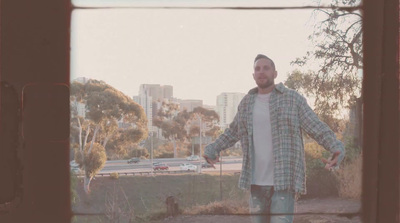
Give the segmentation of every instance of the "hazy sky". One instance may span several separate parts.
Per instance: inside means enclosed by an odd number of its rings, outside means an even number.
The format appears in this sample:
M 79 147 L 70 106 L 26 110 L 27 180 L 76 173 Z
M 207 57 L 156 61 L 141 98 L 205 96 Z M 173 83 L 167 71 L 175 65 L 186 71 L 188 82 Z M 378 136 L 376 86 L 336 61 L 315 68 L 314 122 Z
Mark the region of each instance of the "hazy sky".
M 311 47 L 307 37 L 311 34 L 314 21 L 311 10 L 219 10 L 189 9 L 75 9 L 72 15 L 71 42 L 71 78 L 86 77 L 102 80 L 131 97 L 138 94 L 139 84 L 150 84 L 173 85 L 174 97 L 182 99 L 201 99 L 206 105 L 216 105 L 216 96 L 224 92 L 240 92 L 245 93 L 255 85 L 252 75 L 253 58 L 259 53 L 266 54 L 274 60 L 278 73 L 277 82 L 282 82 L 286 79 L 287 73 L 295 69 L 289 65 L 294 59 L 305 55 L 307 48 Z

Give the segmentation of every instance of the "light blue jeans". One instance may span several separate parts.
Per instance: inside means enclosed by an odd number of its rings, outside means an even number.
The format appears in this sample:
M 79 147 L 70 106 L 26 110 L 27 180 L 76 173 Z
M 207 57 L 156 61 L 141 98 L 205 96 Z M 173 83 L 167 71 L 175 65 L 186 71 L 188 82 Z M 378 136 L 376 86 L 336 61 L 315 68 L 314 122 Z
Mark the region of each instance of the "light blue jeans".
M 295 199 L 294 193 L 289 191 L 274 191 L 273 186 L 265 186 L 251 185 L 250 204 L 250 209 L 251 219 L 252 223 L 292 223 L 293 219 Z

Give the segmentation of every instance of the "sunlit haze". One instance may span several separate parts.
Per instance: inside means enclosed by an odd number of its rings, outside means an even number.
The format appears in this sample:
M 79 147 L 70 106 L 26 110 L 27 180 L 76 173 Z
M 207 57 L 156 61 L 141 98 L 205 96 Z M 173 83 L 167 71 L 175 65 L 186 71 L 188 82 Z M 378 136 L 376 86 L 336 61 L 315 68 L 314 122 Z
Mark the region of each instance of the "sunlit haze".
M 256 85 L 252 77 L 253 67 L 253 60 L 258 53 L 266 54 L 274 60 L 278 73 L 276 83 L 285 81 L 287 73 L 295 69 L 289 64 L 297 57 L 303 57 L 311 46 L 307 38 L 312 33 L 313 23 L 312 10 L 243 10 L 169 9 L 75 9 L 72 15 L 71 38 L 71 78 L 84 77 L 102 80 L 131 97 L 138 94 L 140 84 L 151 84 L 172 85 L 174 97 L 181 99 L 200 99 L 207 105 L 216 105 L 216 96 L 224 92 L 237 92 L 246 93 Z

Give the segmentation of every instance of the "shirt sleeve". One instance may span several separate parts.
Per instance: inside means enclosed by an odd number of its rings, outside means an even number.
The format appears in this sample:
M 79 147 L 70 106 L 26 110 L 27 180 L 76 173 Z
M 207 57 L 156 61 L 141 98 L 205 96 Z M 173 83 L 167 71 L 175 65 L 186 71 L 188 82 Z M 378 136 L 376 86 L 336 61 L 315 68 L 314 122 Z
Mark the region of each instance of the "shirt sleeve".
M 205 147 L 204 155 L 214 160 L 219 154 L 222 151 L 233 146 L 238 140 L 239 142 L 238 126 L 239 118 L 239 113 L 238 111 L 234 119 L 227 129 L 212 143 L 210 144 Z
M 301 96 L 300 110 L 299 108 L 300 113 L 299 115 L 301 128 L 322 146 L 327 150 L 332 153 L 340 151 L 340 156 L 339 154 L 337 166 L 341 163 L 345 155 L 345 151 L 343 143 L 337 139 L 335 134 L 326 123 L 322 122 L 315 113 L 310 107 L 307 103 L 305 98 Z

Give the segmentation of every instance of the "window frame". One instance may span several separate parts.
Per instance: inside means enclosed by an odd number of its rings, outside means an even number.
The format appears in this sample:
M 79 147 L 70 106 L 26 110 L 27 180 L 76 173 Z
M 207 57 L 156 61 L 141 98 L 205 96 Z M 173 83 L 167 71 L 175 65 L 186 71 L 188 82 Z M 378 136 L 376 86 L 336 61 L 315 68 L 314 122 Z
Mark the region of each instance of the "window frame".
M 364 17 L 363 26 L 364 68 L 363 91 L 363 109 L 364 113 L 363 126 L 363 182 L 362 205 L 363 222 L 395 222 L 399 220 L 399 157 L 399 111 L 399 43 L 399 0 L 364 0 L 362 8 Z M 63 83 L 69 86 L 70 44 L 70 22 L 73 6 L 69 0 L 0 0 L 0 80 L 8 82 L 15 87 L 21 100 L 24 86 L 30 83 Z M 55 142 L 47 141 L 25 141 L 21 151 L 23 159 L 23 166 L 24 198 L 12 213 L 0 214 L 0 222 L 70 222 L 73 215 L 71 210 L 69 186 L 70 177 L 68 154 L 69 141 L 63 140 Z M 42 163 L 55 165 L 42 170 L 41 174 L 34 173 Z M 56 150 L 52 155 L 53 162 L 49 162 L 46 151 Z M 69 126 L 60 126 L 54 131 L 69 131 Z M 69 115 L 69 111 L 64 111 L 61 116 Z M 50 106 L 45 104 L 38 104 L 43 107 Z

